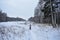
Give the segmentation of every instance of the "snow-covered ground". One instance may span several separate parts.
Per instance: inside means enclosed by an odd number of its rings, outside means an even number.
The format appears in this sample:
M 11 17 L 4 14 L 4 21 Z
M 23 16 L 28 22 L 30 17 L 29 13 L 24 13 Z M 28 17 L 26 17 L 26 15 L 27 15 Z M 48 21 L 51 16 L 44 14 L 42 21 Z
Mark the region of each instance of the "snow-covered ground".
M 51 26 L 44 24 L 39 24 L 27 22 L 28 23 L 22 22 L 18 22 L 20 21 L 16 22 L 18 21 L 14 22 L 1 22 L 0 25 L 0 40 L 60 40 L 60 28 L 54 28 Z M 29 29 L 30 27 L 30 23 L 31 25 L 31 30 Z

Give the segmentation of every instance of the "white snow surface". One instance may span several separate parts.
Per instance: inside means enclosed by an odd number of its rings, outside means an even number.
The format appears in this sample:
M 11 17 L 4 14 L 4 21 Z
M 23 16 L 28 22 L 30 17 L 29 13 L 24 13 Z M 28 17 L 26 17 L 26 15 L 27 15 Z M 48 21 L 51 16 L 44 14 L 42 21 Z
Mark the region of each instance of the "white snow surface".
M 60 40 L 60 28 L 54 28 L 51 26 L 44 24 L 40 24 L 32 23 L 27 22 L 27 23 L 22 21 L 22 22 L 17 21 L 15 22 L 1 22 L 0 25 L 0 40 Z M 31 30 L 29 29 L 30 25 L 31 24 Z

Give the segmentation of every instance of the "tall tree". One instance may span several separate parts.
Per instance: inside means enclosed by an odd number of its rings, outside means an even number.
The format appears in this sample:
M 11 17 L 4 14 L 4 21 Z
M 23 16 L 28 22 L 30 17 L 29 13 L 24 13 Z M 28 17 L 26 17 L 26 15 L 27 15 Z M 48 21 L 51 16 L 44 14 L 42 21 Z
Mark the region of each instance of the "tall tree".
M 43 9 L 42 8 L 42 12 L 44 12 L 45 19 L 47 17 L 51 17 L 51 7 L 50 0 L 43 0 L 46 2 Z M 51 0 L 52 5 L 53 4 L 54 2 L 54 0 Z M 52 6 L 53 12 L 55 11 L 54 7 Z

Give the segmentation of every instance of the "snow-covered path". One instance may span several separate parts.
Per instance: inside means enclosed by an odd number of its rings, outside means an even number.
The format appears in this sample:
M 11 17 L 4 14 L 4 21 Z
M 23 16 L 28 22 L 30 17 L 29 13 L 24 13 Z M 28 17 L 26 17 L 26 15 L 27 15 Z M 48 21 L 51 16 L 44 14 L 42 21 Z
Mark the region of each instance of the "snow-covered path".
M 51 28 L 53 27 L 48 25 L 42 24 L 35 24 L 31 23 L 31 30 L 29 29 L 30 25 L 29 27 L 30 23 L 25 24 L 25 22 L 2 22 L 4 23 L 0 23 L 0 40 L 60 40 L 60 28 Z

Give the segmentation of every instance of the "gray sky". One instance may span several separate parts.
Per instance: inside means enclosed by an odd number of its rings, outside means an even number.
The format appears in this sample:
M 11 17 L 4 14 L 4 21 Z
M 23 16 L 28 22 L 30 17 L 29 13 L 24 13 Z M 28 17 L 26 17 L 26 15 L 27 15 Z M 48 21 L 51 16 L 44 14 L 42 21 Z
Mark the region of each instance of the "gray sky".
M 13 17 L 20 17 L 26 19 L 27 19 L 32 16 L 34 16 L 34 9 L 36 6 L 38 2 L 38 0 L 0 0 L 0 7 L 3 11 L 7 13 L 8 16 Z

